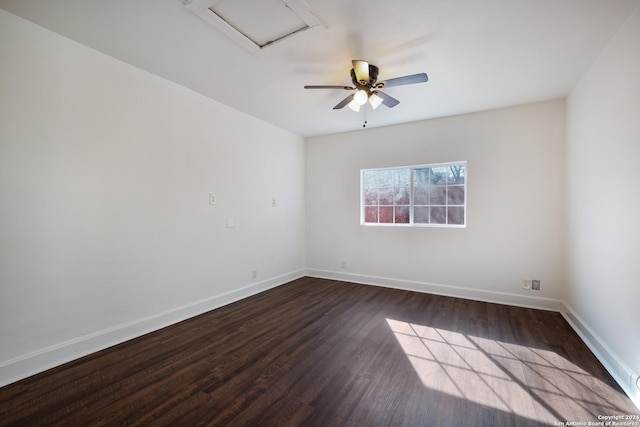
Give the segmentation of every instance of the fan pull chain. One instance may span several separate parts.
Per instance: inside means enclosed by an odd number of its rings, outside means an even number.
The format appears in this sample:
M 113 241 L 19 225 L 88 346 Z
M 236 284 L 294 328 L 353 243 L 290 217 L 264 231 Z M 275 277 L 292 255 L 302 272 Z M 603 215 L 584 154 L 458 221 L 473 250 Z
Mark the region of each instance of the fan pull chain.
M 367 110 L 367 106 L 365 103 L 363 110 L 363 128 L 366 128 L 367 122 L 367 113 L 366 115 Z

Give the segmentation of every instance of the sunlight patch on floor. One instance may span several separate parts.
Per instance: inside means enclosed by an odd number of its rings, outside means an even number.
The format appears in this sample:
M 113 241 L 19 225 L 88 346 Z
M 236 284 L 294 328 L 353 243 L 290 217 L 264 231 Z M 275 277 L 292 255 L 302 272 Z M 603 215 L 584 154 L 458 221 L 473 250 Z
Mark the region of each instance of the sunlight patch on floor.
M 575 420 L 585 421 L 596 420 L 598 415 L 602 415 L 601 403 L 614 414 L 620 410 L 597 394 L 594 385 L 604 388 L 608 386 L 568 360 L 553 351 L 529 347 L 391 319 L 386 319 L 390 328 L 424 386 L 459 398 L 521 416 L 553 424 L 558 421 Z

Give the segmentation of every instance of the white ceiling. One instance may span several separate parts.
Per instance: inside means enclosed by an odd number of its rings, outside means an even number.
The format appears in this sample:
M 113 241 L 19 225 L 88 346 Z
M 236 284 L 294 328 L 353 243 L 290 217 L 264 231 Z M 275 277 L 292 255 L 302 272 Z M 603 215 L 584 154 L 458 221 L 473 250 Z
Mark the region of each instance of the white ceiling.
M 423 72 L 429 75 L 429 83 L 389 88 L 384 91 L 402 102 L 392 110 L 384 106 L 367 111 L 368 127 L 373 127 L 514 105 L 566 96 L 640 0 L 306 0 L 309 7 L 327 30 L 303 32 L 253 53 L 248 51 L 183 6 L 183 0 L 0 0 L 0 7 L 111 56 L 182 85 L 236 109 L 303 136 L 319 135 L 362 129 L 364 115 L 347 109 L 333 110 L 333 106 L 350 93 L 339 90 L 303 90 L 305 84 L 350 85 L 351 59 L 365 60 L 380 67 L 379 80 Z

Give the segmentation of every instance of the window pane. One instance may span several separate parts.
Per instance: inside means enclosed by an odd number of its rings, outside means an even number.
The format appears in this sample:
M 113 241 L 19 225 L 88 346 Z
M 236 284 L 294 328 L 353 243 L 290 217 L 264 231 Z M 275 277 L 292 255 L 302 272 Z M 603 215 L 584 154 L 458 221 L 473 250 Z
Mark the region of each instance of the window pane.
M 414 223 L 429 223 L 429 207 L 415 207 L 414 210 Z
M 396 205 L 409 205 L 410 200 L 409 195 L 409 187 L 401 187 L 395 189 L 395 195 L 394 199 Z
M 442 186 L 443 187 L 432 187 L 430 193 L 430 204 L 433 205 L 445 205 L 446 203 L 446 187 Z
M 397 206 L 395 209 L 395 222 L 398 223 L 409 223 L 410 219 L 409 208 L 409 206 Z
M 430 210 L 430 223 L 435 224 L 446 224 L 446 207 L 431 207 Z
M 410 168 L 403 168 L 401 169 L 397 169 L 393 172 L 395 172 L 395 186 L 398 187 L 409 187 L 410 185 Z
M 430 179 L 431 184 L 438 185 L 442 185 L 446 184 L 446 179 L 448 172 L 448 168 L 446 167 L 439 167 L 435 168 L 431 168 L 431 181 Z
M 377 188 L 377 172 L 379 171 L 371 170 L 367 170 L 363 172 L 363 186 L 365 189 L 370 188 Z
M 448 167 L 447 184 L 462 184 L 465 182 L 466 174 L 466 169 L 465 165 L 452 165 Z
M 379 170 L 378 173 L 377 187 L 382 188 L 386 188 L 393 187 L 393 176 L 394 178 L 393 170 Z
M 448 186 L 448 194 L 447 203 L 451 205 L 464 205 L 464 186 Z
M 379 209 L 379 222 L 382 223 L 393 223 L 393 214 L 394 214 L 392 206 L 381 206 Z
M 377 205 L 378 203 L 378 190 L 374 189 L 364 189 L 365 206 L 370 205 Z
M 428 168 L 416 168 L 418 169 L 414 169 L 414 175 L 413 182 L 415 187 L 424 187 L 429 185 L 429 173 L 430 169 Z
M 364 184 L 364 188 L 388 188 L 393 187 L 394 175 L 394 170 L 369 170 L 364 172 L 363 176 Z
M 394 193 L 393 188 L 388 188 L 390 189 L 383 189 L 379 190 L 379 204 L 382 205 L 392 205 L 393 203 Z
M 365 222 L 372 223 L 378 223 L 378 208 L 376 207 L 365 207 Z
M 459 225 L 464 224 L 464 208 L 462 207 L 449 207 L 448 210 L 448 224 L 455 224 Z
M 428 188 L 418 187 L 419 188 L 414 188 L 414 204 L 417 205 L 425 205 L 429 203 L 429 195 Z

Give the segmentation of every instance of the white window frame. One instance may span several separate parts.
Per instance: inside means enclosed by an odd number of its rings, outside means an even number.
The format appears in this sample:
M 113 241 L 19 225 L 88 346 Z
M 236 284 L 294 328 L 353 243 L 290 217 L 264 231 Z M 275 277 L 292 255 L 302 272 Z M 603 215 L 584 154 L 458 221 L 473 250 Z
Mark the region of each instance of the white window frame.
M 416 227 L 461 228 L 466 228 L 467 224 L 467 196 L 468 166 L 467 161 L 458 161 L 452 162 L 389 167 L 360 169 L 360 225 L 364 226 L 379 227 L 379 226 L 386 227 L 390 226 L 395 227 Z M 463 224 L 433 223 L 414 223 L 414 211 L 415 207 L 414 202 L 414 171 L 417 169 L 457 166 L 465 166 L 465 178 L 463 183 L 451 184 L 457 186 L 462 186 L 464 190 L 464 202 L 460 205 L 450 205 L 453 207 L 463 207 L 464 211 L 464 215 Z M 381 223 L 365 222 L 365 202 L 364 173 L 370 171 L 399 170 L 401 169 L 409 169 L 410 173 L 409 182 L 410 182 L 409 201 L 409 223 Z M 442 205 L 423 205 L 426 206 L 444 207 L 448 209 L 449 203 Z M 448 191 L 449 183 L 444 185 L 447 190 L 446 197 L 448 197 Z M 445 218 L 449 219 L 446 213 Z M 393 207 L 398 205 L 389 205 Z

